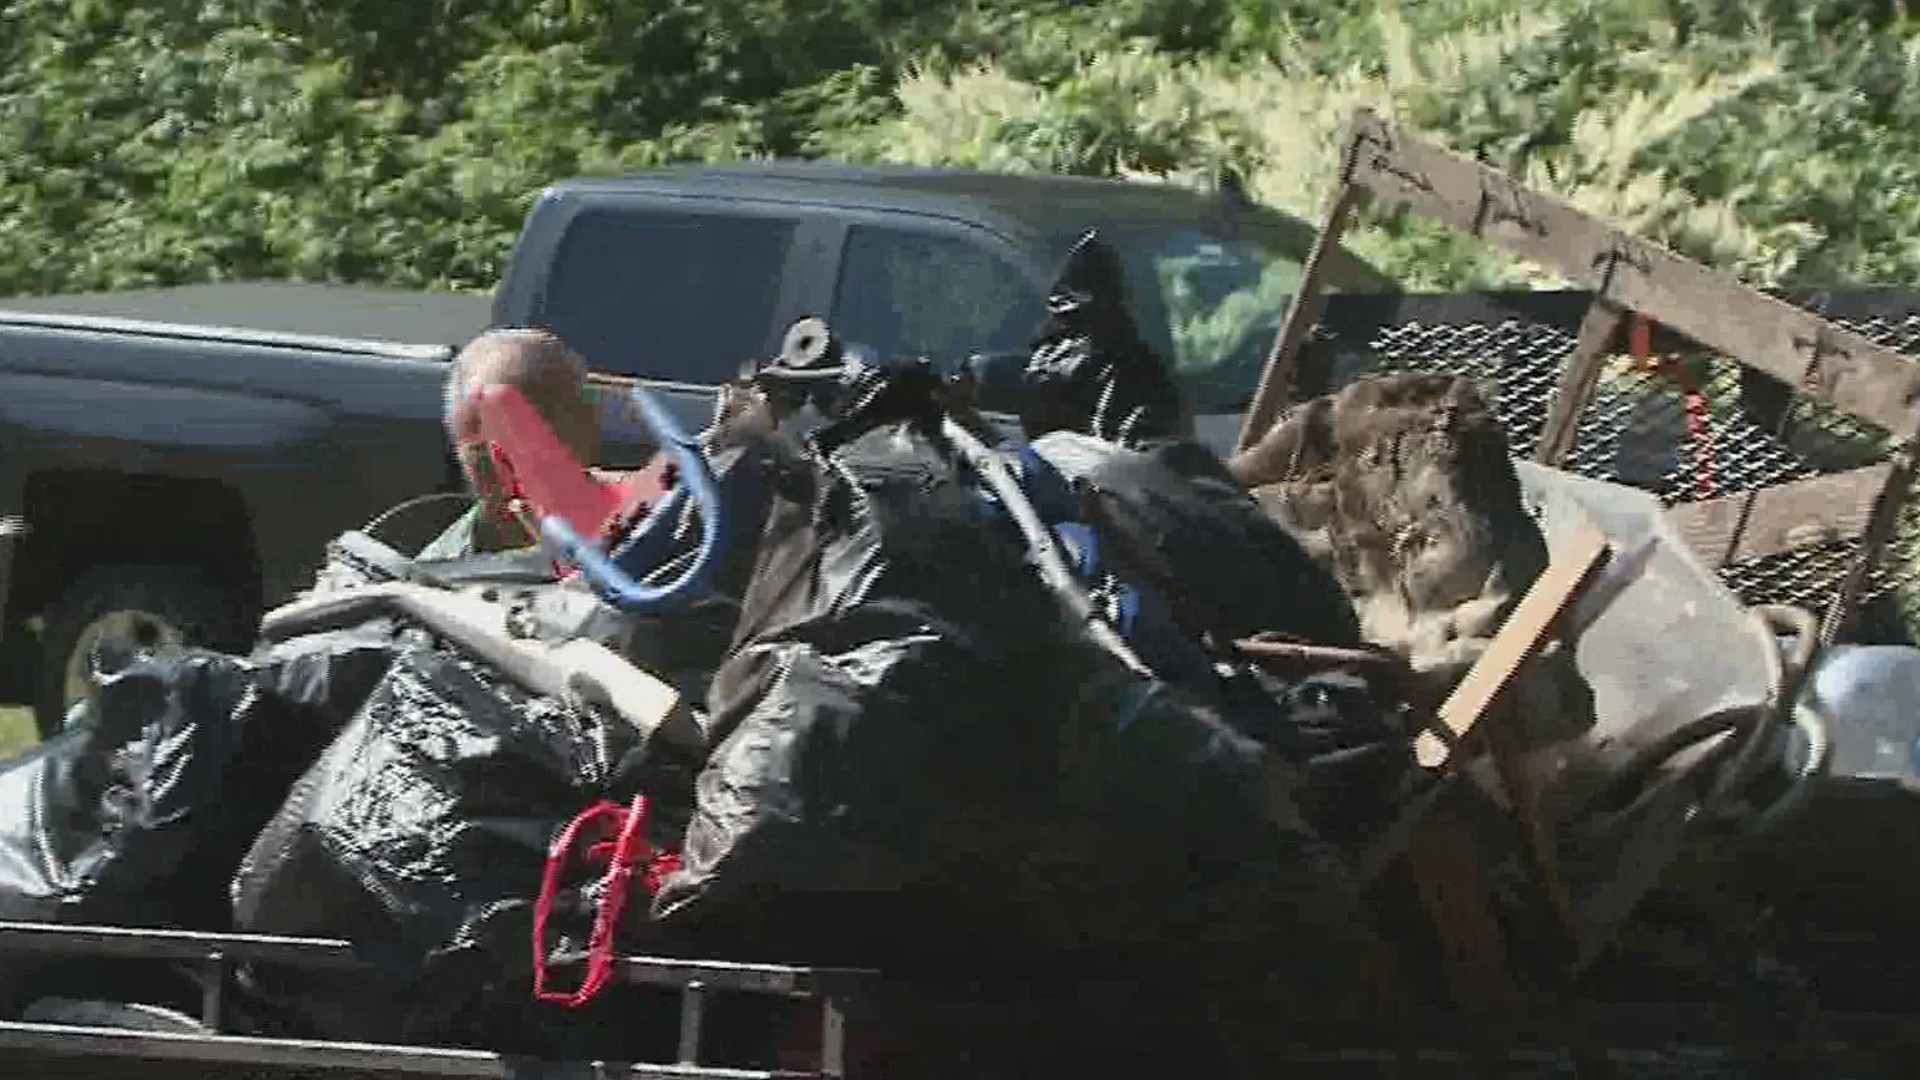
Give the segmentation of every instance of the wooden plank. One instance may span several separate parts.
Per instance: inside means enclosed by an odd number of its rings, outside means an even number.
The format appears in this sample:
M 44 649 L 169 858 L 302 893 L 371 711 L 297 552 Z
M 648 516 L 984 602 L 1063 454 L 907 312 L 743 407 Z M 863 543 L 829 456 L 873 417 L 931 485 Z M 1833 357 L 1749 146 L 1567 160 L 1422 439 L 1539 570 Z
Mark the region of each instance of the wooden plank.
M 1717 570 L 1734 563 L 1864 536 L 1870 526 L 1873 510 L 1894 468 L 1888 463 L 1860 469 L 1784 483 L 1741 494 L 1676 505 L 1665 511 L 1682 537 L 1710 569 Z
M 1243 452 L 1267 434 L 1289 399 L 1301 345 L 1318 318 L 1324 294 L 1323 279 L 1330 255 L 1335 250 L 1350 218 L 1366 199 L 1366 190 L 1351 183 L 1342 183 L 1331 201 L 1304 266 L 1300 282 L 1263 367 L 1255 395 L 1244 415 L 1236 449 Z
M 1485 742 L 1515 818 L 1531 852 L 1534 869 L 1554 911 L 1559 927 L 1577 953 L 1589 937 L 1576 905 L 1565 884 L 1560 865 L 1556 819 L 1543 800 L 1532 771 L 1528 769 L 1518 726 L 1520 718 L 1509 695 L 1497 698 L 1483 724 Z
M 1436 723 L 1450 733 L 1452 745 L 1431 731 L 1423 731 L 1415 740 L 1416 759 L 1423 768 L 1440 770 L 1456 759 L 1452 749 L 1465 741 L 1548 639 L 1560 617 L 1570 608 L 1576 596 L 1604 564 L 1611 550 L 1604 534 L 1589 521 L 1551 536 L 1552 554 L 1547 568 L 1530 587 L 1482 655 L 1439 708 Z
M 1874 502 L 1865 531 L 1864 541 L 1839 589 L 1835 592 L 1822 619 L 1819 632 L 1820 644 L 1826 646 L 1837 643 L 1857 612 L 1857 602 L 1886 544 L 1893 536 L 1915 474 L 1915 446 L 1910 442 L 1897 448 L 1888 464 L 1886 477 Z
M 1621 332 L 1628 313 L 1604 296 L 1596 294 L 1581 322 L 1575 352 L 1562 371 L 1543 426 L 1535 457 L 1540 464 L 1558 466 L 1575 447 L 1581 417 L 1592 398 L 1605 364 Z
M 1702 344 L 1748 364 L 1903 439 L 1920 430 L 1920 364 L 1807 311 L 1742 286 L 1647 240 L 1627 235 L 1558 199 L 1528 190 L 1496 170 L 1401 133 L 1369 110 L 1360 110 L 1352 127 L 1359 144 L 1349 179 L 1382 200 L 1397 203 L 1547 267 Z
M 1452 808 L 1443 808 L 1417 824 L 1406 854 L 1419 899 L 1435 933 L 1447 974 L 1447 987 L 1456 1007 L 1471 1015 L 1484 1017 L 1512 1012 L 1524 1002 L 1513 980 L 1500 927 L 1487 905 L 1487 884 L 1479 834 Z

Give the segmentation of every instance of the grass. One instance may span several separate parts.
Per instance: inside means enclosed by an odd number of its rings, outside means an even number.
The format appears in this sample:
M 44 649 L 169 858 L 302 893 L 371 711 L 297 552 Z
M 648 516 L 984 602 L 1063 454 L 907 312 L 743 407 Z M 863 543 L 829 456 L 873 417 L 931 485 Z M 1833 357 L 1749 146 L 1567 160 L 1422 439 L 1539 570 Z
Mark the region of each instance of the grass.
M 0 707 L 0 759 L 8 758 L 33 745 L 38 741 L 33 715 L 30 707 Z

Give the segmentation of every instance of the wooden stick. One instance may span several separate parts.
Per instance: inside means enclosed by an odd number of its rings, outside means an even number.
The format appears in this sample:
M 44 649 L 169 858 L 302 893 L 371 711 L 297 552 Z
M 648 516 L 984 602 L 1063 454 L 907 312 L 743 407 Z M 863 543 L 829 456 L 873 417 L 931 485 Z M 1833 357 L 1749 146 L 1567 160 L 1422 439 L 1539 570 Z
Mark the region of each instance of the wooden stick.
M 1610 550 L 1606 536 L 1591 522 L 1584 522 L 1551 538 L 1556 541 L 1548 567 L 1529 588 L 1482 655 L 1439 708 L 1437 723 L 1451 738 L 1444 740 L 1432 731 L 1423 731 L 1415 741 L 1416 758 L 1423 768 L 1442 770 L 1457 758 L 1453 750 L 1471 736 L 1480 721 L 1511 686 L 1527 662 L 1539 653 L 1558 621 L 1607 560 Z
M 1320 314 L 1325 269 L 1352 214 L 1366 201 L 1365 189 L 1344 182 L 1333 197 L 1303 268 L 1299 285 L 1268 355 L 1252 402 L 1243 418 L 1236 450 L 1245 451 L 1267 433 L 1288 401 L 1301 345 Z
M 1591 400 L 1608 357 L 1628 316 L 1620 307 L 1596 294 L 1582 320 L 1574 353 L 1562 372 L 1548 411 L 1535 453 L 1535 461 L 1556 467 L 1575 449 L 1580 419 Z
M 1364 187 L 1380 202 L 1398 204 L 1558 272 L 1625 309 L 1637 312 L 1699 343 L 1762 371 L 1902 439 L 1920 429 L 1920 365 L 1895 351 L 1785 301 L 1758 292 L 1649 241 L 1623 232 L 1553 196 L 1526 190 L 1499 171 L 1404 133 L 1364 108 L 1353 119 L 1349 183 Z M 1810 356 L 1819 360 L 1809 379 Z

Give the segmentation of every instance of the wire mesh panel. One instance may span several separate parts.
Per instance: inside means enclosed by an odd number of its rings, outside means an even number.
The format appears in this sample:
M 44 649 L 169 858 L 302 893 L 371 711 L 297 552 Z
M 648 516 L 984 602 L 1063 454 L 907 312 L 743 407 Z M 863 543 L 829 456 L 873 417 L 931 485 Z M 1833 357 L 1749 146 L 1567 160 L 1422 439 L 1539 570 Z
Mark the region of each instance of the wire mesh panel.
M 1791 389 L 1728 358 L 1699 351 L 1668 335 L 1654 334 L 1648 356 L 1619 355 L 1609 358 L 1563 467 L 1581 475 L 1638 486 L 1670 504 L 1729 495 L 1869 465 L 1885 457 L 1889 434 L 1796 395 Z M 1327 391 L 1363 375 L 1400 371 L 1453 372 L 1474 379 L 1505 426 L 1515 454 L 1531 457 L 1537 447 L 1561 370 L 1573 355 L 1578 327 L 1592 297 L 1586 291 L 1396 296 L 1330 295 L 1303 362 L 1298 397 Z M 1724 566 L 1723 577 L 1748 603 L 1792 603 L 1820 612 L 1842 582 L 1862 541 L 1854 537 Z M 1901 636 L 1920 609 L 1920 508 L 1910 497 L 1900 524 L 1862 597 L 1867 609 L 1855 636 Z M 1920 356 L 1920 294 L 1855 293 L 1824 296 L 1815 307 L 1836 323 L 1908 355 Z

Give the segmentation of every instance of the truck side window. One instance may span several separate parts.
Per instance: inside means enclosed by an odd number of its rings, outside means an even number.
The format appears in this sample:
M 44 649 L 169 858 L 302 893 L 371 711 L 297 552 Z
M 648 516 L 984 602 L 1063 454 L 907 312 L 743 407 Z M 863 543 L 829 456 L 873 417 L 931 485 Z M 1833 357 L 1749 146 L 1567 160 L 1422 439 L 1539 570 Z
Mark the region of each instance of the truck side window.
M 1043 295 L 1014 265 L 979 245 L 956 237 L 883 227 L 854 225 L 848 231 L 830 323 L 841 339 L 871 348 L 883 359 L 926 357 L 946 365 L 956 363 L 974 353 L 1025 352 L 1039 327 L 1043 313 Z
M 733 377 L 743 362 L 761 358 L 769 351 L 785 262 L 797 223 L 779 218 L 589 206 L 572 217 L 560 242 L 545 293 L 544 316 L 550 328 L 583 353 L 594 370 L 712 386 Z

